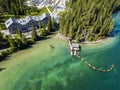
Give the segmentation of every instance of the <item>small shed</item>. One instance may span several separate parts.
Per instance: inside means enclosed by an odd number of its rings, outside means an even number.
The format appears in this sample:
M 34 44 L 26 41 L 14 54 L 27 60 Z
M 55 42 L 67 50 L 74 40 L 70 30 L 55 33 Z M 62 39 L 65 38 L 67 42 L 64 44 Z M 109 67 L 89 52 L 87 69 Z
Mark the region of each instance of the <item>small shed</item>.
M 74 50 L 79 51 L 80 49 L 80 45 L 77 43 L 72 43 L 71 46 L 71 50 Z

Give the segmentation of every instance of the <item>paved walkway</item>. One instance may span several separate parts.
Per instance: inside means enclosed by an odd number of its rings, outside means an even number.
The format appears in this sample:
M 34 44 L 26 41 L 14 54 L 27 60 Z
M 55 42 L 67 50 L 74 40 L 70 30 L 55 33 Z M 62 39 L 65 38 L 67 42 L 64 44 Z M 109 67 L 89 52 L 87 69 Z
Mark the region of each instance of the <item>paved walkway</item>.
M 46 6 L 47 9 L 50 15 L 51 15 L 52 11 L 51 13 L 50 9 Z
M 66 8 L 65 3 L 65 2 L 69 0 L 60 0 L 59 4 L 54 7 L 54 11 L 51 13 L 51 17 L 54 17 L 56 22 L 60 21 L 59 20 L 59 18 L 58 14 L 63 11 L 65 11 Z
M 7 50 L 8 49 L 2 49 L 1 51 L 0 49 L 0 53 Z

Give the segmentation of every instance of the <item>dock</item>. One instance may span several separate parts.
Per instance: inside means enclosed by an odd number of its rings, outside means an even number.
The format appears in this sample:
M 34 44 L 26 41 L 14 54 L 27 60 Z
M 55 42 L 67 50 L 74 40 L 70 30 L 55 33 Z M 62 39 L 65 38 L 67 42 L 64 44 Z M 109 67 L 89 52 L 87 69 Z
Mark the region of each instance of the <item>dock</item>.
M 90 68 L 97 71 L 106 73 L 112 71 L 113 70 L 115 65 L 113 63 L 110 68 L 106 69 L 100 68 L 95 66 L 91 64 L 86 60 L 80 56 L 80 45 L 78 43 L 74 42 L 73 43 L 71 39 L 70 38 L 68 42 L 69 44 L 70 50 L 70 54 L 73 56 L 77 56 L 83 63 L 84 61 L 84 65 L 85 64 Z
M 80 54 L 80 45 L 78 43 L 74 42 L 73 43 L 71 39 L 69 39 L 68 44 L 69 42 L 70 50 L 70 54 L 73 56 L 80 56 L 79 52 Z
M 112 71 L 114 68 L 114 64 L 112 64 L 110 68 L 106 69 L 103 69 L 95 66 L 91 64 L 83 58 L 80 56 L 80 45 L 78 43 L 74 42 L 73 43 L 71 39 L 69 39 L 68 44 L 69 42 L 70 49 L 70 53 L 72 56 L 76 56 L 90 68 L 97 71 L 106 73 Z

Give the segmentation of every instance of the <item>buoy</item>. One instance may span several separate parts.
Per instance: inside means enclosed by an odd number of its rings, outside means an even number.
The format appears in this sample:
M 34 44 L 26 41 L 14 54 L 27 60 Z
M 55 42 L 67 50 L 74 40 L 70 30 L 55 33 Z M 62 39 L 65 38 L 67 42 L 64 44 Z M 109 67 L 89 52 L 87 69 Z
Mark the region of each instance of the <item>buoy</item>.
M 88 66 L 93 66 L 90 64 L 88 64 Z
M 114 64 L 112 64 L 112 67 L 114 67 Z
M 96 69 L 96 67 L 92 66 L 93 69 Z
M 99 68 L 96 70 L 100 71 L 103 70 Z
M 107 71 L 108 72 L 110 72 L 109 68 Z
M 111 71 L 113 68 L 110 68 Z
M 102 72 L 109 72 L 113 70 L 114 66 L 114 64 L 112 64 L 111 68 L 107 69 L 107 70 L 100 68 L 96 68 L 96 67 L 92 65 L 88 62 L 85 60 L 83 59 L 85 58 L 81 58 L 82 61 L 84 61 L 84 63 L 94 70 L 96 70 Z
M 104 72 L 106 72 L 106 70 L 101 70 Z
M 89 62 L 85 61 L 86 64 L 89 64 L 87 63 Z

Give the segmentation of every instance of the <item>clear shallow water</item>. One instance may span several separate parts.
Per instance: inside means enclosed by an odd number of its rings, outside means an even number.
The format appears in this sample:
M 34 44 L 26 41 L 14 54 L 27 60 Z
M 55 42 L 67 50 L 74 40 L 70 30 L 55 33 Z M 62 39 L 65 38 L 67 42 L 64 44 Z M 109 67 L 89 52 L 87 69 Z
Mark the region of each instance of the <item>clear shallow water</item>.
M 81 55 L 89 62 L 97 67 L 110 68 L 111 64 L 115 64 L 115 66 L 114 70 L 108 73 L 104 73 L 96 71 L 95 71 L 91 69 L 81 61 L 75 57 L 71 57 L 69 53 L 69 48 L 66 42 L 53 38 L 43 41 L 38 42 L 38 43 L 31 48 L 27 50 L 24 50 L 14 54 L 7 60 L 1 63 L 0 64 L 0 68 L 6 68 L 6 69 L 0 72 L 0 90 L 120 90 L 120 45 L 119 34 L 116 34 L 116 39 L 111 42 L 113 43 L 110 42 L 101 46 L 94 46 L 82 47 Z M 119 27 L 119 21 L 116 21 L 115 26 L 115 31 L 117 27 L 117 32 L 119 31 L 118 25 Z M 53 49 L 49 48 L 51 43 L 55 48 Z M 120 15 L 116 15 L 115 20 L 119 20 L 116 18 Z

